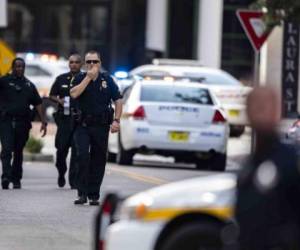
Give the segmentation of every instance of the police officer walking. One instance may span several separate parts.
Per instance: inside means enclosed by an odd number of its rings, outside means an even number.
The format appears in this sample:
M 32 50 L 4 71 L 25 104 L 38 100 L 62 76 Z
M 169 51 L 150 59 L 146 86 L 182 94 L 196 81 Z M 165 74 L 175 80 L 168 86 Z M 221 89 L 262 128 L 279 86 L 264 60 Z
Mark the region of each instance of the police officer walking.
M 240 228 L 240 235 L 239 240 L 240 246 L 240 250 L 280 250 L 293 250 L 300 249 L 300 173 L 299 160 L 295 149 L 290 145 L 286 145 L 280 142 L 276 129 L 280 120 L 281 106 L 279 98 L 275 91 L 267 87 L 260 87 L 255 89 L 249 95 L 247 102 L 247 110 L 249 121 L 252 127 L 256 132 L 256 141 L 255 150 L 239 174 L 237 190 L 237 200 L 235 209 L 236 215 L 236 219 Z
M 2 170 L 1 184 L 3 189 L 9 189 L 9 183 L 12 182 L 15 189 L 20 189 L 23 170 L 22 168 L 23 158 L 23 149 L 29 137 L 29 132 L 31 128 L 32 112 L 29 106 L 34 106 L 37 111 L 42 123 L 41 127 L 42 137 L 46 135 L 47 129 L 47 125 L 42 110 L 42 101 L 36 88 L 24 75 L 25 69 L 25 61 L 21 58 L 15 58 L 12 63 L 12 73 L 0 78 L 0 137 L 2 148 L 1 154 Z
M 70 100 L 70 90 L 73 86 L 74 78 L 75 80 L 76 75 L 81 74 L 80 70 L 82 65 L 81 56 L 77 54 L 72 54 L 69 58 L 69 64 L 70 72 L 59 75 L 52 86 L 50 92 L 50 99 L 58 104 L 57 112 L 54 113 L 54 117 L 57 127 L 57 131 L 55 139 L 56 155 L 56 165 L 58 172 L 58 180 L 57 182 L 59 187 L 64 187 L 66 182 L 65 179 L 65 175 L 67 168 L 66 159 L 71 146 L 71 152 L 69 172 L 68 178 L 70 187 L 73 189 L 75 188 L 75 181 L 77 169 L 76 166 L 76 151 L 73 139 L 74 128 L 74 124 L 72 120 L 71 114 L 75 109 L 73 101 Z
M 77 85 L 71 89 L 71 97 L 77 100 L 81 116 L 78 120 L 78 124 L 75 131 L 75 139 L 78 161 L 78 173 L 77 186 L 79 198 L 73 204 L 85 204 L 89 198 L 89 205 L 99 205 L 100 188 L 103 178 L 105 170 L 109 130 L 114 133 L 119 131 L 119 124 L 122 111 L 122 105 L 121 96 L 118 87 L 112 78 L 106 73 L 100 73 L 101 64 L 100 55 L 95 51 L 91 51 L 85 54 L 85 62 L 88 72 L 76 78 Z M 114 118 L 111 106 L 111 100 L 115 105 L 115 113 Z

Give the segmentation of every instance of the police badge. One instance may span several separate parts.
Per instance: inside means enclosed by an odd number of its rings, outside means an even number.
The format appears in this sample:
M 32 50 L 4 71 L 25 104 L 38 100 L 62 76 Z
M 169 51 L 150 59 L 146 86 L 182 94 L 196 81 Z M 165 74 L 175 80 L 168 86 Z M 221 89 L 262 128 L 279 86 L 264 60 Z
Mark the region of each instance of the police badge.
M 107 88 L 107 83 L 104 79 L 102 82 L 102 86 L 103 88 Z

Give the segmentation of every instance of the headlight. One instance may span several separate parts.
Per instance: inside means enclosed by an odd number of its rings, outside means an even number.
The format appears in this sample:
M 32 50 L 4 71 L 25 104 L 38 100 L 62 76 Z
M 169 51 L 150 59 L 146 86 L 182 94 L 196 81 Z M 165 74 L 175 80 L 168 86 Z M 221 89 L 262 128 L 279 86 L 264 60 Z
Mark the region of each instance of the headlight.
M 133 197 L 126 200 L 121 208 L 120 215 L 120 219 L 127 220 L 136 220 L 143 219 L 152 205 L 154 203 L 153 202 L 152 198 L 146 195 L 139 195 Z

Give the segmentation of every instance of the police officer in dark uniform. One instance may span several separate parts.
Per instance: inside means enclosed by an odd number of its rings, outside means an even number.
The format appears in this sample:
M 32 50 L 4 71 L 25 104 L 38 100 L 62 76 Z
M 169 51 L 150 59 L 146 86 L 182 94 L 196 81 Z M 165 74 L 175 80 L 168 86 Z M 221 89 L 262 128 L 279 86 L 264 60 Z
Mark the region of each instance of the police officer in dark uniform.
M 75 131 L 75 139 L 78 163 L 78 173 L 77 186 L 79 198 L 73 202 L 76 204 L 86 204 L 88 197 L 90 205 L 99 205 L 100 187 L 104 176 L 106 161 L 109 130 L 114 133 L 119 131 L 119 124 L 122 111 L 122 105 L 121 96 L 118 87 L 112 78 L 106 73 L 100 73 L 101 64 L 100 55 L 95 51 L 90 51 L 85 56 L 85 63 L 87 67 L 87 73 L 75 79 L 78 85 L 71 89 L 71 97 L 76 99 L 78 103 L 78 107 L 81 113 L 78 124 Z M 114 117 L 111 111 L 111 100 L 115 105 L 115 112 Z
M 74 128 L 74 124 L 72 120 L 71 114 L 76 108 L 74 102 L 70 98 L 70 90 L 73 86 L 73 83 L 76 76 L 82 72 L 80 70 L 82 65 L 81 56 L 78 54 L 72 54 L 69 58 L 69 64 L 70 72 L 63 74 L 59 75 L 56 79 L 50 91 L 50 99 L 58 104 L 57 112 L 54 113 L 54 117 L 57 127 L 57 131 L 55 139 L 55 146 L 57 150 L 56 155 L 56 165 L 58 172 L 58 180 L 57 182 L 59 187 L 64 187 L 66 182 L 65 179 L 65 175 L 67 168 L 66 160 L 68 153 L 70 146 L 71 148 L 71 153 L 70 162 L 69 173 L 68 177 L 70 186 L 73 190 L 75 187 L 75 181 L 77 169 L 76 166 L 76 152 L 74 143 L 73 138 Z
M 21 187 L 23 155 L 23 149 L 28 139 L 31 126 L 31 122 L 33 117 L 32 113 L 31 106 L 35 107 L 42 122 L 41 128 L 42 136 L 46 136 L 47 126 L 42 110 L 42 101 L 35 86 L 24 76 L 25 68 L 25 61 L 21 58 L 15 58 L 12 63 L 12 73 L 0 78 L 0 137 L 2 148 L 1 154 L 2 170 L 1 184 L 3 189 L 9 189 L 9 183 L 12 182 L 15 189 L 20 189 Z
M 256 89 L 249 95 L 247 106 L 249 121 L 252 127 L 256 132 L 256 141 L 255 150 L 242 169 L 239 175 L 238 181 L 236 210 L 236 217 L 240 230 L 240 250 L 293 250 L 300 249 L 300 174 L 299 160 L 295 149 L 290 145 L 286 145 L 280 142 L 276 129 L 280 119 L 280 113 L 281 107 L 279 98 L 272 88 L 261 87 Z

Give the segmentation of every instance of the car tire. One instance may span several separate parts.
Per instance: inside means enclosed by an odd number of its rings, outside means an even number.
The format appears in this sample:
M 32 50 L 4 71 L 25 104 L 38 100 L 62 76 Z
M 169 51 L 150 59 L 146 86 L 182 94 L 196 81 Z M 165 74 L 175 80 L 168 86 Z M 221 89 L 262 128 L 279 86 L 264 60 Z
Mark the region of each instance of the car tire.
M 197 250 L 201 249 L 210 250 L 221 250 L 222 248 L 221 231 L 221 227 L 216 224 L 200 223 L 196 222 L 184 225 L 179 228 L 171 233 L 164 241 L 159 249 L 160 250 Z
M 240 137 L 245 131 L 245 126 L 237 126 L 231 125 L 230 128 L 230 137 Z
M 211 158 L 207 159 L 197 159 L 196 164 L 196 168 L 200 170 L 204 170 L 219 171 L 225 171 L 226 168 L 227 156 L 226 154 L 219 153 L 215 153 Z
M 117 154 L 113 153 L 112 153 L 108 151 L 107 156 L 107 161 L 113 163 L 117 162 L 116 161 Z
M 116 156 L 116 160 L 117 164 L 122 165 L 132 165 L 133 161 L 133 158 L 134 154 L 132 150 L 125 150 L 123 147 L 121 140 L 121 136 L 119 133 L 118 142 L 118 152 Z

